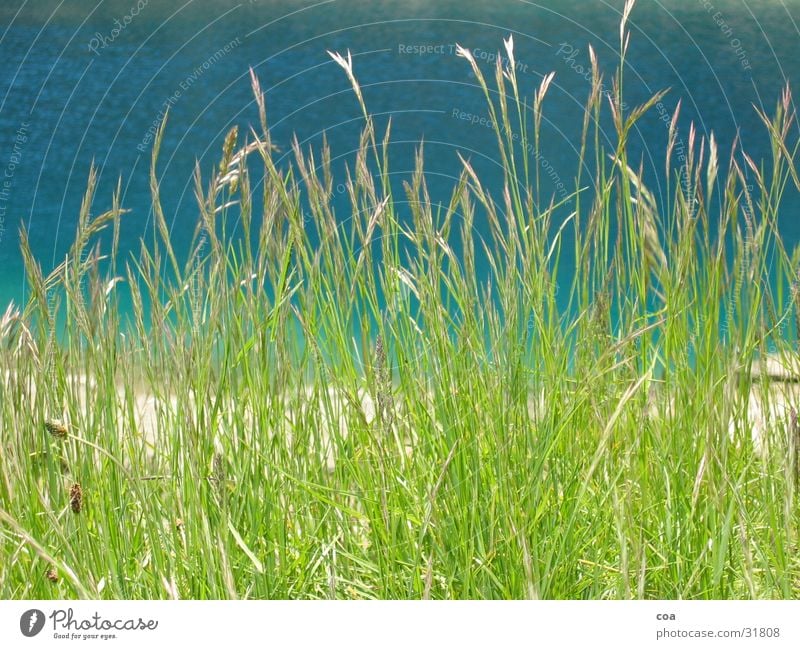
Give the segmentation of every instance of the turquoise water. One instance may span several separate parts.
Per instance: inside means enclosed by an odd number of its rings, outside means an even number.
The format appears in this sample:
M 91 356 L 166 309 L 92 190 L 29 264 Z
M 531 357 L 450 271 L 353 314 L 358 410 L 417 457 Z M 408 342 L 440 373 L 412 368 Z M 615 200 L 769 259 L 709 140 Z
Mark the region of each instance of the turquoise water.
M 36 2 L 4 2 L 0 10 L 0 46 L 5 64 L 0 73 L 0 305 L 27 297 L 19 246 L 18 228 L 28 228 L 33 249 L 46 272 L 62 259 L 73 238 L 90 163 L 99 165 L 99 187 L 93 213 L 106 209 L 119 178 L 123 184 L 123 205 L 132 211 L 124 217 L 121 250 L 131 254 L 151 224 L 147 173 L 152 129 L 168 106 L 171 116 L 161 154 L 162 194 L 167 217 L 179 247 L 188 245 L 197 217 L 191 178 L 196 158 L 207 173 L 219 153 L 225 133 L 236 124 L 242 131 L 258 120 L 248 76 L 252 66 L 265 92 L 274 141 L 286 152 L 295 133 L 303 146 L 319 146 L 326 132 L 338 168 L 352 159 L 362 121 L 345 75 L 325 52 L 350 50 L 368 107 L 382 126 L 391 115 L 393 127 L 392 168 L 397 185 L 412 170 L 414 148 L 423 140 L 433 199 L 445 199 L 460 170 L 457 153 L 470 158 L 488 185 L 498 191 L 500 178 L 494 135 L 485 124 L 486 105 L 465 61 L 454 56 L 455 42 L 470 48 L 487 73 L 504 37 L 514 34 L 518 77 L 528 98 L 548 71 L 557 72 L 546 102 L 542 151 L 551 189 L 557 197 L 572 185 L 583 104 L 587 94 L 588 44 L 592 43 L 609 75 L 616 61 L 621 1 L 495 1 L 389 2 L 373 0 L 164 2 L 153 0 L 118 0 L 94 3 Z M 800 2 L 761 2 L 738 0 L 640 0 L 631 17 L 632 41 L 628 57 L 626 100 L 633 106 L 663 87 L 673 88 L 663 103 L 669 114 L 682 98 L 681 125 L 684 139 L 693 120 L 703 135 L 713 130 L 725 155 L 738 131 L 753 159 L 770 155 L 753 103 L 771 111 L 785 82 L 800 87 Z M 655 111 L 640 124 L 631 148 L 634 160 L 641 159 L 657 196 L 664 201 L 659 181 L 667 130 L 661 115 Z M 799 201 L 790 193 L 781 216 L 781 233 L 790 248 L 800 241 Z M 337 214 L 349 216 L 345 194 L 337 195 Z

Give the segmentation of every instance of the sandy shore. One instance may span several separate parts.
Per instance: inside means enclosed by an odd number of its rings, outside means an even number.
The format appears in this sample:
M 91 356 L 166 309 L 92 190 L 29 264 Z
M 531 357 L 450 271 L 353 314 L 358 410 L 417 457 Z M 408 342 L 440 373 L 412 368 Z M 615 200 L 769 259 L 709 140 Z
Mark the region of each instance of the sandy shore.
M 800 361 L 792 365 L 776 357 L 767 357 L 753 367 L 751 389 L 747 403 L 737 407 L 746 409 L 746 430 L 742 430 L 742 418 L 732 411 L 728 431 L 732 439 L 740 440 L 750 438 L 757 453 L 765 453 L 768 441 L 775 434 L 784 434 L 788 427 L 796 425 L 796 410 L 800 401 Z M 350 395 L 330 386 L 325 393 L 309 387 L 281 397 L 282 420 L 275 422 L 268 436 L 283 435 L 289 444 L 298 425 L 308 417 L 314 417 L 322 447 L 314 449 L 330 471 L 336 462 L 332 435 L 344 440 L 348 434 L 348 422 L 361 421 L 370 425 L 378 415 L 374 398 L 362 389 Z M 138 439 L 151 456 L 158 449 L 164 452 L 170 445 L 169 432 L 175 429 L 175 422 L 190 417 L 195 408 L 193 398 L 188 404 L 179 402 L 175 396 L 158 396 L 144 387 L 133 388 L 117 385 L 115 422 L 121 437 Z M 50 419 L 75 428 L 72 418 L 83 419 L 91 415 L 93 396 L 99 388 L 91 377 L 78 374 L 67 377 L 67 387 L 81 411 L 74 418 L 66 409 L 50 414 Z M 237 430 L 237 425 L 254 426 L 257 419 L 250 407 L 231 402 L 222 404 L 214 432 L 216 446 L 222 447 L 220 436 Z M 0 376 L 4 381 L 3 391 L 29 412 L 34 411 L 37 399 L 36 388 L 32 381 L 24 382 L 6 370 Z M 657 390 L 651 390 L 649 417 L 661 417 L 669 407 L 658 398 Z M 528 414 L 533 422 L 542 410 L 543 397 L 531 395 L 528 401 Z M 403 418 L 402 394 L 394 402 L 394 417 Z M 408 455 L 413 451 L 413 439 L 398 442 L 405 445 Z

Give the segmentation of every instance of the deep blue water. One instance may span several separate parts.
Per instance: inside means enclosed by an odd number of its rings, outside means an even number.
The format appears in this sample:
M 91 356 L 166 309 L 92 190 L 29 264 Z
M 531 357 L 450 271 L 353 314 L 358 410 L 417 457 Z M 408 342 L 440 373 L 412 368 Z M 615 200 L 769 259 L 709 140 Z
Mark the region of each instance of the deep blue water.
M 179 246 L 188 244 L 197 218 L 191 173 L 198 158 L 206 174 L 218 158 L 224 134 L 235 124 L 243 132 L 258 120 L 248 77 L 252 66 L 265 90 L 273 140 L 287 153 L 294 133 L 304 146 L 319 147 L 326 132 L 337 166 L 351 161 L 363 121 L 346 77 L 325 51 L 350 50 L 368 107 L 381 127 L 392 117 L 392 169 L 398 182 L 410 174 L 415 147 L 424 138 L 426 167 L 433 196 L 444 201 L 460 170 L 457 152 L 472 160 L 491 190 L 501 191 L 494 132 L 474 120 L 487 115 L 485 101 L 465 61 L 453 55 L 455 42 L 471 48 L 487 75 L 504 36 L 514 35 L 518 74 L 524 95 L 530 97 L 546 72 L 557 72 L 545 104 L 542 152 L 552 169 L 551 180 L 572 188 L 576 151 L 589 85 L 583 73 L 589 66 L 587 45 L 592 43 L 609 78 L 617 59 L 621 0 L 475 1 L 274 0 L 179 2 L 120 0 L 80 3 L 11 0 L 0 7 L 0 203 L 0 305 L 25 298 L 25 282 L 19 247 L 18 228 L 28 228 L 33 249 L 46 272 L 62 259 L 72 240 L 91 162 L 99 167 L 99 186 L 93 214 L 106 210 L 119 177 L 123 184 L 123 252 L 135 251 L 150 222 L 148 179 L 150 131 L 168 104 L 171 112 L 160 164 L 164 209 Z M 663 105 L 670 113 L 681 98 L 680 136 L 686 138 L 691 120 L 703 135 L 714 131 L 724 161 L 737 131 L 753 159 L 769 156 L 769 147 L 752 104 L 772 110 L 786 81 L 800 87 L 800 2 L 751 0 L 639 0 L 631 17 L 632 40 L 627 59 L 626 102 L 633 107 L 661 88 L 672 87 Z M 656 111 L 643 120 L 631 146 L 633 160 L 642 160 L 658 197 L 667 127 Z M 799 202 L 790 188 L 781 218 L 781 233 L 790 249 L 800 241 Z M 345 195 L 338 198 L 337 214 L 349 218 Z

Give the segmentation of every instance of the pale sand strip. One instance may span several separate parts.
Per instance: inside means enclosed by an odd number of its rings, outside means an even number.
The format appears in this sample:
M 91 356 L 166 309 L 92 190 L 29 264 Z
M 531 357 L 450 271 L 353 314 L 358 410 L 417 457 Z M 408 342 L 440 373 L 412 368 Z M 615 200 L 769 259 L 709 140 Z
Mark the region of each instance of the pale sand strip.
M 758 454 L 766 452 L 766 441 L 776 434 L 784 435 L 791 426 L 796 426 L 800 395 L 800 361 L 794 365 L 776 357 L 768 357 L 752 368 L 753 383 L 746 406 L 748 430 L 742 430 L 733 412 L 728 431 L 732 439 L 751 439 Z M 296 393 L 283 396 L 282 410 L 285 415 L 268 434 L 268 440 L 277 434 L 283 436 L 287 445 L 291 445 L 296 428 L 312 417 L 318 430 L 321 447 L 314 449 L 330 471 L 334 469 L 336 461 L 333 437 L 347 439 L 349 422 L 356 420 L 372 426 L 377 414 L 376 403 L 372 396 L 362 389 L 349 398 L 341 391 L 329 386 L 325 398 L 310 387 Z M 191 398 L 189 404 L 179 404 L 175 396 L 157 396 L 143 387 L 133 389 L 118 385 L 116 399 L 118 433 L 123 438 L 131 435 L 146 447 L 149 456 L 157 449 L 165 453 L 172 443 L 168 436 L 179 420 L 191 416 L 196 400 Z M 241 407 L 236 403 L 226 403 L 221 409 L 214 431 L 216 447 L 221 448 L 220 434 L 236 435 L 237 424 L 252 427 L 257 419 L 250 406 Z M 20 381 L 9 370 L 2 372 L 2 393 L 30 412 L 35 410 L 37 394 L 33 381 Z M 67 377 L 67 388 L 77 402 L 81 418 L 91 415 L 93 397 L 98 387 L 91 377 L 78 374 Z M 533 421 L 542 413 L 544 398 L 531 396 L 528 402 L 528 414 Z M 649 417 L 654 418 L 666 414 L 652 393 Z M 402 396 L 394 399 L 394 418 L 403 418 Z M 52 413 L 51 418 L 71 426 L 69 412 Z M 409 456 L 413 450 L 413 439 L 396 440 Z M 435 425 L 441 430 L 444 426 L 439 422 Z

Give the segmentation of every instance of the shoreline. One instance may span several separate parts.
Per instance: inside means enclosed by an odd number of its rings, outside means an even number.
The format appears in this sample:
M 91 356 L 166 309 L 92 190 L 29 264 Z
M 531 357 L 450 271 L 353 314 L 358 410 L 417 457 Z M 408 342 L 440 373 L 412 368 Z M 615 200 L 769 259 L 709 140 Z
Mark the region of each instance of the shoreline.
M 268 434 L 268 440 L 281 433 L 290 447 L 293 442 L 293 431 L 304 417 L 319 417 L 321 449 L 317 449 L 328 470 L 333 472 L 336 462 L 334 440 L 347 440 L 353 421 L 370 427 L 376 424 L 381 396 L 370 394 L 366 388 L 360 387 L 351 392 L 330 385 L 326 387 L 307 384 L 301 388 L 290 389 L 278 396 L 278 413 L 283 415 L 283 421 L 275 422 Z M 800 359 L 787 360 L 776 355 L 769 355 L 753 365 L 746 408 L 749 437 L 758 456 L 766 456 L 771 437 L 782 428 L 796 428 L 800 401 Z M 164 389 L 161 396 L 141 379 L 130 384 L 117 380 L 115 384 L 115 417 L 120 441 L 130 435 L 145 447 L 149 458 L 169 450 L 171 434 L 179 419 L 189 421 L 199 413 L 197 395 L 189 395 L 190 403 L 181 403 L 178 396 Z M 69 404 L 78 408 L 77 421 L 91 417 L 91 401 L 98 388 L 97 381 L 84 374 L 67 375 L 65 401 L 69 402 L 60 413 L 49 413 L 44 417 L 48 424 L 64 425 L 70 432 L 79 432 L 79 426 L 68 411 Z M 222 447 L 221 435 L 237 435 L 237 427 L 254 427 L 264 413 L 255 408 L 253 397 L 247 396 L 241 403 L 230 399 L 221 404 L 213 432 L 215 446 Z M 15 402 L 17 407 L 26 402 L 28 411 L 37 411 L 39 407 L 37 390 L 32 378 L 28 385 L 18 380 L 10 369 L 2 372 L 2 392 L 20 397 Z M 661 388 L 656 381 L 649 385 L 646 410 L 640 414 L 650 420 L 674 416 L 674 396 L 666 404 L 659 394 Z M 546 405 L 545 393 L 529 391 L 526 407 L 529 424 L 535 427 Z M 388 419 L 397 420 L 404 417 L 404 393 L 395 386 L 390 396 L 392 408 Z M 727 431 L 731 440 L 737 439 L 738 420 L 734 402 Z M 427 392 L 429 415 L 441 431 L 447 424 L 435 418 L 434 395 Z M 410 457 L 413 453 L 414 440 L 402 440 Z M 276 403 L 274 395 L 262 404 L 265 408 Z

